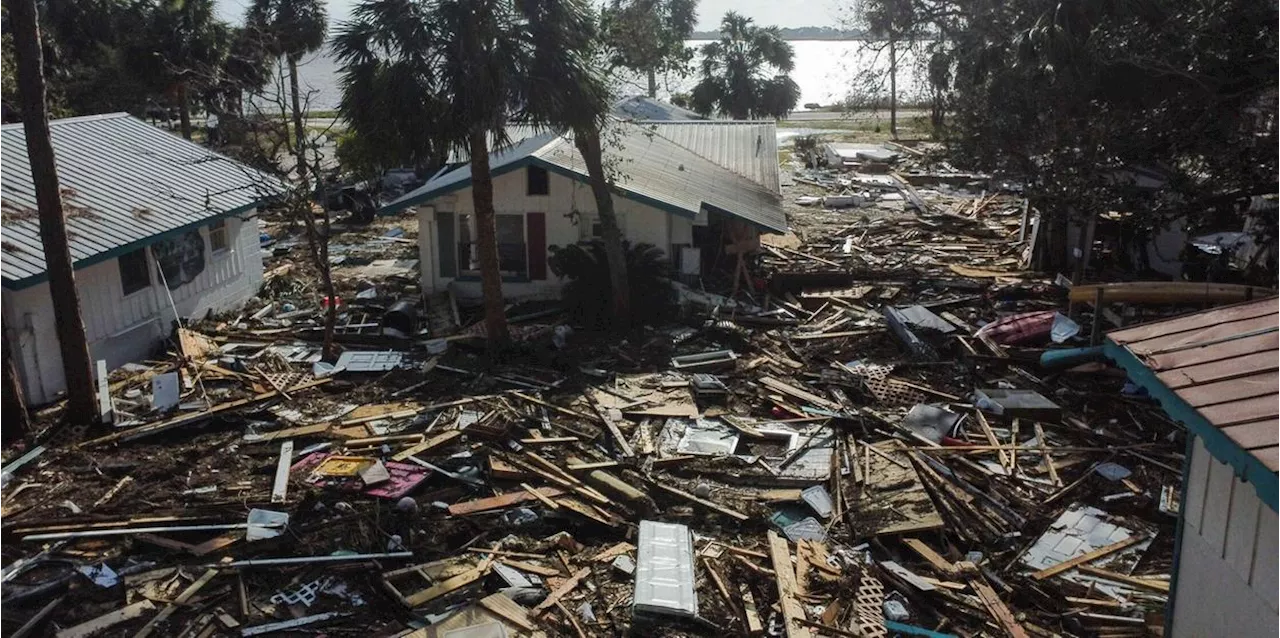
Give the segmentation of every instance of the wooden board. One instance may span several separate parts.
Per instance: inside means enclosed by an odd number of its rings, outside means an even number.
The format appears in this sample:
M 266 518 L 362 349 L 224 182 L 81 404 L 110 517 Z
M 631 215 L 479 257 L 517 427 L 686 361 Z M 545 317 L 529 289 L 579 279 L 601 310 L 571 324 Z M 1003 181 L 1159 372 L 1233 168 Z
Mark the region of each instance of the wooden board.
M 155 604 L 147 598 L 112 612 L 108 613 L 85 622 L 57 632 L 56 638 L 85 638 L 100 633 L 106 629 L 121 623 L 141 616 L 145 613 L 155 609 Z
M 786 540 L 778 535 L 775 531 L 769 530 L 767 534 L 770 555 L 773 566 L 780 604 L 784 617 L 786 638 L 812 638 L 812 633 L 798 619 L 806 619 L 804 609 L 795 598 L 796 587 L 796 577 L 791 561 L 791 554 Z
M 537 499 L 534 496 L 522 490 L 504 494 L 450 505 L 448 509 L 449 513 L 454 516 L 470 514 L 508 507 L 520 503 Z M 542 487 L 537 489 L 543 496 L 550 497 L 560 496 L 565 493 L 565 490 L 553 487 Z
M 913 467 L 908 464 L 905 468 L 895 464 L 878 454 L 870 454 L 864 494 L 856 505 L 859 520 L 868 521 L 868 528 L 858 530 L 864 535 L 900 534 L 941 528 L 944 523 Z M 906 447 L 900 441 L 890 440 L 875 445 L 879 450 L 903 461 L 907 460 L 906 455 L 896 451 Z
M 402 461 L 412 456 L 435 448 L 450 442 L 462 435 L 462 431 L 458 430 L 449 430 L 391 456 L 393 461 Z

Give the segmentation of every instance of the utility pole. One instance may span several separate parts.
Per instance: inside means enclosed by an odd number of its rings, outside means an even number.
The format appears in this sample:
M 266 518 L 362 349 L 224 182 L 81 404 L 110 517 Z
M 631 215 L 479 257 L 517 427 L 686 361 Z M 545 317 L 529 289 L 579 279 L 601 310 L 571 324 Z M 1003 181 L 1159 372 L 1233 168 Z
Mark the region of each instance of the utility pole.
M 97 410 L 91 362 L 76 287 L 48 120 L 41 45 L 36 0 L 13 0 L 8 6 L 12 23 L 25 138 L 38 207 L 40 232 L 49 280 L 49 286 L 67 389 L 66 418 L 73 424 L 90 424 L 96 420 Z

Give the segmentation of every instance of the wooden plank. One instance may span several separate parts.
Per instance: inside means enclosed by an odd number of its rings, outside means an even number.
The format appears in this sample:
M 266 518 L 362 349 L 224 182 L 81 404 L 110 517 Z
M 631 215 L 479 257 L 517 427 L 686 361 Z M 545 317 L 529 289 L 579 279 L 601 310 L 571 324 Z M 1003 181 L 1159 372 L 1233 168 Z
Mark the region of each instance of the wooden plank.
M 969 584 L 987 610 L 1005 631 L 1009 635 L 1015 638 L 1029 638 L 1029 634 L 1018 622 L 1012 613 L 995 592 L 981 577 L 969 578 Z
M 764 629 L 761 618 L 758 612 L 754 597 L 747 585 L 739 583 L 739 590 L 743 604 L 745 616 L 745 620 L 748 636 L 759 636 L 764 633 Z
M 541 603 L 533 609 L 535 616 L 544 612 L 548 609 L 553 606 L 562 598 L 576 588 L 581 581 L 592 572 L 590 567 L 585 567 L 580 569 L 558 587 Z
M 133 637 L 136 638 L 144 638 L 150 635 L 157 625 L 163 622 L 181 606 L 183 606 L 192 598 L 219 573 L 217 569 L 208 569 L 204 574 L 185 589 L 173 600 L 172 604 L 166 606 Z
M 1276 388 L 1280 388 L 1280 369 L 1273 372 L 1267 372 L 1240 379 L 1230 379 L 1181 389 L 1177 394 L 1192 407 L 1200 407 L 1232 401 L 1275 394 Z
M 85 622 L 60 631 L 55 634 L 57 638 L 86 638 L 123 622 L 137 618 L 149 611 L 155 609 L 155 604 L 147 598 L 112 612 L 108 613 Z
M 1147 580 L 1087 565 L 1079 565 L 1075 567 L 1081 572 L 1107 580 L 1167 594 L 1170 590 L 1169 581 L 1163 581 Z
M 516 569 L 544 576 L 559 576 L 562 572 L 557 569 L 534 564 L 529 562 L 510 559 L 502 559 L 500 562 Z
M 707 500 L 701 498 L 673 487 L 656 482 L 650 480 L 650 485 L 660 490 L 669 494 L 674 495 L 740 521 L 746 521 L 751 518 L 747 515 L 736 511 Z
M 537 626 L 532 622 L 524 608 L 513 601 L 502 592 L 498 592 L 479 600 L 480 606 L 526 632 L 533 632 Z
M 1223 303 L 1244 302 L 1252 298 L 1257 299 L 1276 294 L 1272 289 L 1256 286 L 1201 282 L 1138 281 L 1101 284 L 1085 284 L 1073 286 L 1069 292 L 1069 301 L 1076 303 L 1090 302 L 1098 289 L 1105 290 L 1106 297 L 1117 303 Z M 1275 310 L 1273 301 L 1270 306 Z
M 770 389 L 790 396 L 818 407 L 833 411 L 839 411 L 842 407 L 834 402 L 802 389 L 788 384 L 770 376 L 764 376 L 757 379 L 761 384 Z
M 495 496 L 452 504 L 448 509 L 450 515 L 459 516 L 509 507 L 513 505 L 536 499 L 533 495 L 522 490 Z M 551 497 L 559 496 L 565 493 L 565 490 L 553 487 L 542 487 L 537 489 L 542 496 Z
M 242 409 L 276 398 L 280 393 L 273 390 L 242 399 L 217 405 L 205 411 L 183 415 L 167 420 L 128 429 L 77 444 L 77 448 L 90 447 L 116 441 L 128 441 L 156 434 L 175 428 L 200 422 L 222 414 Z M 328 383 L 332 378 L 323 378 L 294 386 L 290 391 L 295 392 L 312 388 Z
M 637 548 L 629 542 L 620 542 L 609 548 L 598 553 L 590 559 L 593 562 L 606 562 L 620 555 L 627 554 Z
M 1127 343 L 1125 347 L 1140 357 L 1171 351 L 1187 349 L 1198 346 L 1213 348 L 1239 337 L 1261 333 L 1267 330 L 1275 330 L 1277 323 L 1277 316 L 1273 314 L 1264 316 L 1213 324 L 1206 324 L 1198 329 L 1163 335 L 1140 341 Z
M 425 589 L 405 597 L 404 601 L 410 608 L 414 608 L 469 585 L 484 577 L 489 571 L 490 564 L 487 558 L 476 567 L 435 584 Z
M 29 635 L 66 599 L 66 595 L 55 598 L 42 608 L 25 623 L 12 634 L 8 638 L 24 638 Z
M 997 450 L 998 457 L 1001 465 L 1005 467 L 1009 467 L 1009 458 L 1001 443 L 995 435 L 983 411 L 975 409 L 974 412 L 981 430 L 991 446 Z
M 1060 487 L 1063 483 L 1058 475 L 1054 462 L 1048 450 L 1048 443 L 1041 424 L 1036 421 L 1034 428 L 1041 448 L 1042 460 L 1053 484 Z
M 1062 562 L 1034 573 L 1033 578 L 1040 580 L 1050 577 L 1078 566 L 1098 559 L 1127 548 L 1146 539 L 1144 535 L 1136 534 L 1128 538 Z
M 551 509 L 556 510 L 560 508 L 559 504 L 547 497 L 543 495 L 527 483 L 522 482 L 520 485 L 524 490 L 535 497 L 545 505 Z
M 812 638 L 812 634 L 806 626 L 799 621 L 806 618 L 804 610 L 794 596 L 796 589 L 795 574 L 791 561 L 791 554 L 786 540 L 771 529 L 766 533 L 779 597 L 779 602 L 783 613 L 785 634 L 787 638 Z
M 519 442 L 524 445 L 540 445 L 557 444 L 578 442 L 580 439 L 576 436 L 565 436 L 563 437 L 547 437 L 525 438 L 520 439 Z
M 331 428 L 331 424 L 327 423 L 316 424 L 285 429 L 266 433 L 252 437 L 253 438 L 246 437 L 244 442 L 253 443 L 269 442 L 277 440 L 298 437 L 308 436 L 327 433 Z
M 1145 324 L 1110 333 L 1107 337 L 1118 344 L 1127 344 L 1184 331 L 1195 330 L 1208 325 L 1280 313 L 1280 301 L 1276 298 L 1254 302 L 1218 308 L 1208 312 L 1193 313 L 1169 320 Z
M 462 430 L 448 430 L 418 444 L 404 450 L 392 456 L 392 461 L 402 461 L 417 454 L 428 451 L 452 441 L 462 435 Z
M 949 576 L 956 576 L 959 572 L 957 567 L 939 554 L 929 546 L 920 540 L 913 538 L 904 538 L 902 542 L 909 547 L 942 573 Z
M 1265 419 L 1259 421 L 1222 428 L 1222 432 L 1246 450 L 1274 446 L 1280 443 L 1280 420 L 1274 419 Z
M 1280 448 L 1274 447 L 1251 450 L 1251 453 L 1270 470 L 1274 472 L 1280 469 Z
M 621 456 L 625 458 L 635 456 L 635 453 L 627 439 L 622 433 L 613 417 L 612 419 L 607 409 L 601 407 L 598 403 L 593 400 L 592 404 L 600 419 L 603 423 L 608 431 Z
M 292 440 L 287 440 L 281 444 L 280 452 L 274 480 L 271 501 L 273 503 L 286 503 L 289 476 L 289 472 L 292 462 L 294 443 Z
M 1214 426 L 1221 427 L 1280 417 L 1280 394 L 1274 392 L 1269 395 L 1202 408 L 1197 411 Z M 1276 353 L 1272 353 L 1273 359 Z
M 1154 370 L 1165 370 L 1202 364 L 1236 357 L 1257 352 L 1280 350 L 1280 334 L 1276 331 L 1247 337 L 1239 338 L 1199 347 L 1177 350 L 1144 357 L 1144 362 Z

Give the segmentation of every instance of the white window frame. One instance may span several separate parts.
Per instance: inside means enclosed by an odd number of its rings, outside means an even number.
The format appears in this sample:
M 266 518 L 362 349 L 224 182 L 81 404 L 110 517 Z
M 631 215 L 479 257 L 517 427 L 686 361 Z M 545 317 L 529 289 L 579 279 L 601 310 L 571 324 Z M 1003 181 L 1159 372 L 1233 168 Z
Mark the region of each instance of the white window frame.
M 223 255 L 229 252 L 230 248 L 230 224 L 228 224 L 226 218 L 223 218 L 210 223 L 207 228 L 208 235 L 211 254 L 215 256 Z M 214 241 L 215 233 L 221 236 L 223 245 L 219 248 Z

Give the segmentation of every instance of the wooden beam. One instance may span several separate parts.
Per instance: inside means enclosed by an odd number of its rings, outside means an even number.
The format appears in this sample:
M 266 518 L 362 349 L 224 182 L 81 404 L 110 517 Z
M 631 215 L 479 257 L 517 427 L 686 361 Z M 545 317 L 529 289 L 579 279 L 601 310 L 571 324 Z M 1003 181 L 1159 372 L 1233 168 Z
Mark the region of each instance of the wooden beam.
M 489 559 L 485 559 L 477 567 L 437 583 L 428 588 L 407 596 L 404 600 L 407 606 L 414 608 L 466 586 L 484 577 L 489 571 L 490 563 Z
M 518 503 L 535 500 L 534 496 L 522 490 L 485 498 L 451 504 L 448 509 L 450 515 L 458 516 L 505 508 Z M 554 487 L 543 487 L 538 489 L 539 493 L 547 497 L 554 497 L 564 494 L 565 490 Z
M 144 599 L 122 608 L 55 633 L 56 638 L 86 638 L 101 632 L 106 629 L 126 621 L 139 617 L 146 612 L 155 609 L 155 604 L 148 599 Z
M 176 597 L 171 604 L 165 607 L 134 636 L 134 638 L 145 638 L 150 635 L 157 625 L 163 622 L 177 610 L 179 606 L 184 606 L 193 597 L 220 572 L 216 569 L 208 569 L 202 576 L 191 584 Z
M 980 575 L 969 579 L 969 584 L 987 610 L 1008 635 L 1014 638 L 1029 638 L 1029 634 L 1018 622 L 1012 613 L 995 592 Z
M 558 587 L 541 603 L 533 609 L 535 616 L 544 612 L 551 607 L 555 605 L 558 601 L 577 587 L 581 580 L 591 573 L 591 567 L 584 567 L 575 573 Z
M 954 564 L 947 560 L 922 541 L 914 538 L 904 538 L 903 542 L 942 573 L 948 576 L 953 576 L 958 575 L 960 571 Z
M 545 505 L 551 509 L 556 510 L 560 508 L 559 504 L 547 497 L 543 495 L 538 491 L 527 483 L 522 482 L 520 485 L 524 490 L 535 497 Z
M 772 563 L 779 595 L 779 602 L 783 613 L 785 634 L 787 638 L 812 638 L 812 634 L 806 626 L 799 621 L 806 619 L 804 610 L 794 597 L 796 586 L 790 551 L 786 540 L 778 535 L 775 531 L 769 530 L 767 535 Z
M 1034 573 L 1033 578 L 1041 580 L 1090 562 L 1127 548 L 1146 539 L 1145 535 L 1137 534 L 1112 544 L 1078 556 Z
M 744 521 L 751 520 L 749 516 L 740 512 L 724 507 L 708 500 L 703 499 L 684 491 L 654 481 L 650 481 L 650 485 L 660 490 L 669 494 L 674 495 L 740 521 Z
M 393 461 L 402 461 L 414 455 L 425 452 L 450 442 L 462 435 L 462 430 L 448 430 L 409 448 L 401 451 L 395 454 L 391 457 Z
M 1117 582 L 1137 587 L 1151 590 L 1167 594 L 1170 590 L 1170 584 L 1166 581 L 1147 580 L 1086 565 L 1075 566 L 1080 572 Z

